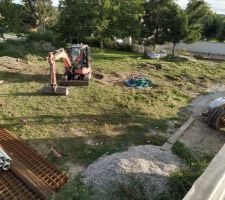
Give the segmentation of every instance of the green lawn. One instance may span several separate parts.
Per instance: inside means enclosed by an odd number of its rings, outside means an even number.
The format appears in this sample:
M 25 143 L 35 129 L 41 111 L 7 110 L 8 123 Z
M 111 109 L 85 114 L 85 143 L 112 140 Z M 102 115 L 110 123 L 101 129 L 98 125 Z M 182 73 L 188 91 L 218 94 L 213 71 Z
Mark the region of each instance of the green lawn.
M 93 72 L 102 74 L 106 77 L 102 80 L 93 78 L 89 87 L 71 87 L 69 96 L 49 96 L 40 94 L 39 89 L 49 82 L 48 70 L 49 66 L 45 58 L 47 51 L 34 43 L 20 42 L 10 42 L 5 44 L 1 44 L 0 56 L 18 57 L 27 60 L 26 68 L 22 67 L 16 71 L 4 67 L 5 63 L 0 63 L 0 79 L 6 80 L 1 86 L 0 101 L 1 106 L 0 113 L 0 124 L 16 134 L 21 138 L 27 141 L 44 155 L 48 154 L 52 145 L 63 154 L 63 161 L 85 165 L 89 164 L 107 152 L 111 153 L 123 150 L 132 145 L 151 144 L 161 145 L 166 140 L 166 136 L 148 134 L 152 131 L 166 132 L 167 126 L 167 121 L 171 119 L 183 119 L 189 116 L 181 115 L 180 109 L 186 106 L 194 96 L 205 91 L 210 84 L 224 81 L 225 63 L 203 60 L 189 61 L 184 59 L 170 58 L 163 60 L 157 60 L 139 59 L 140 54 L 130 53 L 108 50 L 101 52 L 97 49 L 93 49 L 92 55 L 93 59 Z M 143 89 L 138 90 L 125 87 L 122 82 L 125 78 L 138 73 L 150 78 L 154 83 L 153 88 Z M 21 123 L 19 118 L 24 118 L 27 122 L 27 126 Z M 162 67 L 161 71 L 152 69 L 154 65 Z M 57 62 L 58 68 L 62 72 L 61 62 Z M 49 160 L 55 161 L 49 156 Z M 13 68 L 18 66 L 10 66 Z

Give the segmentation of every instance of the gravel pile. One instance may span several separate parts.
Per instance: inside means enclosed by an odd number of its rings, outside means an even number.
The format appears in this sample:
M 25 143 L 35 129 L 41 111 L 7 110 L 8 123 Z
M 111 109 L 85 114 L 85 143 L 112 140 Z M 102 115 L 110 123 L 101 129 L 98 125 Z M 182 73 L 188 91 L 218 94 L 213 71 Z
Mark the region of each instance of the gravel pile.
M 84 182 L 92 187 L 94 192 L 93 199 L 103 200 L 107 199 L 125 199 L 120 195 L 130 196 L 128 195 L 135 196 L 141 195 L 143 199 L 154 199 L 158 194 L 163 192 L 166 188 L 167 182 L 167 178 L 171 172 L 178 170 L 182 165 L 181 160 L 170 152 L 165 152 L 160 150 L 158 146 L 147 145 L 145 146 L 138 146 L 130 148 L 128 151 L 120 153 L 116 153 L 112 155 L 105 157 L 95 163 L 91 164 L 84 172 Z

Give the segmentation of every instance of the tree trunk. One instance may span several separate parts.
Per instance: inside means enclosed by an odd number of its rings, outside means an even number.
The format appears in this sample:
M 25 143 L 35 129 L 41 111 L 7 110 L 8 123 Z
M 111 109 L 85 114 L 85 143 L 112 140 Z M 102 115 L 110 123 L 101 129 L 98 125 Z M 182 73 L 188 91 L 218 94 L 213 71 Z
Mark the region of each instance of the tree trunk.
M 172 55 L 174 56 L 175 55 L 176 47 L 176 43 L 173 43 Z
M 103 36 L 101 33 L 100 38 L 100 48 L 103 52 L 104 47 Z
M 153 47 L 153 52 L 155 52 L 156 48 L 156 44 L 154 44 Z

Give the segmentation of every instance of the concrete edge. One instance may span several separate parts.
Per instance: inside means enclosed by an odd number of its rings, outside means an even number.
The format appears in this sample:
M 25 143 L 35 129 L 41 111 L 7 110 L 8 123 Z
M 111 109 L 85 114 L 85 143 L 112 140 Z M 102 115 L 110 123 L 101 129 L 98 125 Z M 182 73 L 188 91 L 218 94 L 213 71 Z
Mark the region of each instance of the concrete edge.
M 194 116 L 191 116 L 176 132 L 164 143 L 160 149 L 164 151 L 168 151 L 172 148 L 173 144 L 175 144 L 182 135 L 184 135 L 185 132 L 196 119 Z

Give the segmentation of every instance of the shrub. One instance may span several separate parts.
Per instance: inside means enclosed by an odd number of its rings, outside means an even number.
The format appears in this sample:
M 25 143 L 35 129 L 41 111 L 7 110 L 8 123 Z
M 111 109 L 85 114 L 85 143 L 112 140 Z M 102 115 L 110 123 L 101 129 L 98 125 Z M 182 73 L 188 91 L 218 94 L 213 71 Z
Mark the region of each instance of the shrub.
M 32 32 L 28 34 L 27 39 L 29 41 L 44 41 L 52 43 L 55 46 L 60 46 L 62 45 L 58 35 L 55 33 L 51 31 L 40 31 L 38 32 Z

